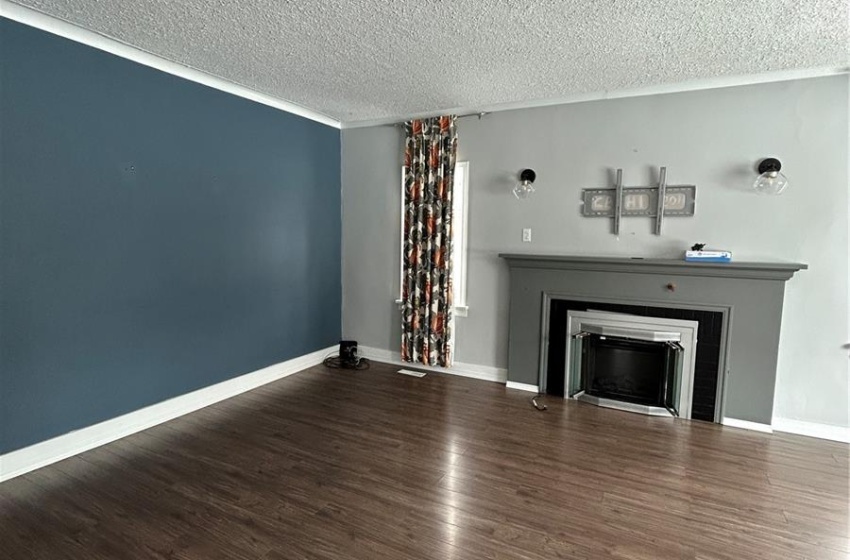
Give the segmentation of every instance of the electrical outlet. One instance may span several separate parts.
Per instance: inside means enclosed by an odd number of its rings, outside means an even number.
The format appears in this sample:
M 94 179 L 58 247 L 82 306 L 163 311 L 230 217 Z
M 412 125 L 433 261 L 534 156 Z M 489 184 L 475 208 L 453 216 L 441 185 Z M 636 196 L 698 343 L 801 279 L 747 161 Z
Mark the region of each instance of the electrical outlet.
M 523 228 L 522 233 L 522 242 L 527 243 L 531 243 L 532 239 L 532 232 L 531 228 Z

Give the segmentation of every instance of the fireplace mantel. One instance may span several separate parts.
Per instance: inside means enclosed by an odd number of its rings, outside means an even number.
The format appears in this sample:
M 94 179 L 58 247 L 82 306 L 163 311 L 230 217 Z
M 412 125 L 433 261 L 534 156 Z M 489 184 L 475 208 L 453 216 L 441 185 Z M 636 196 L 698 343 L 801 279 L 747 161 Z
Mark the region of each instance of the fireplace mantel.
M 771 424 L 780 328 L 785 284 L 796 272 L 807 268 L 806 264 L 762 262 L 698 263 L 670 259 L 628 258 L 521 254 L 500 254 L 510 267 L 510 299 L 508 381 L 539 386 L 545 373 L 550 303 L 554 299 L 713 311 L 724 314 L 720 374 L 722 392 L 719 396 L 718 419 L 731 418 L 764 424 Z
M 513 267 L 615 272 L 737 278 L 744 278 L 774 280 L 789 280 L 795 272 L 809 268 L 806 264 L 796 263 L 754 262 L 704 263 L 672 259 L 605 257 L 521 254 L 499 254 Z

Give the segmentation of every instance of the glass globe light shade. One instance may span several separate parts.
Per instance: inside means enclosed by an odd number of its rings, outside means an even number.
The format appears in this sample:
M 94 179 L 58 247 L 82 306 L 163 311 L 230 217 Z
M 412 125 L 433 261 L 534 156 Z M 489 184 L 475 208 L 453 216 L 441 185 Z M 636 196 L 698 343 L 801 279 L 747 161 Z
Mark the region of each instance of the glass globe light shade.
M 772 195 L 779 195 L 785 190 L 788 185 L 788 180 L 780 171 L 769 171 L 759 175 L 753 185 L 754 190 L 759 194 Z
M 523 200 L 529 198 L 527 197 L 536 191 L 530 181 L 525 180 L 517 184 L 512 190 L 513 195 L 519 200 Z

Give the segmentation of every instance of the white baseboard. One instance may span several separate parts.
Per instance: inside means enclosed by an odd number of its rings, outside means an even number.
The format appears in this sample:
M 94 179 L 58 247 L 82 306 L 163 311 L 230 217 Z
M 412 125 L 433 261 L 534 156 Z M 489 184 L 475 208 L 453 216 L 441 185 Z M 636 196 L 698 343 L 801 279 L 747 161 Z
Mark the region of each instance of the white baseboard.
M 321 363 L 325 356 L 337 350 L 338 346 L 332 346 L 246 374 L 98 423 L 0 456 L 0 482 L 4 481 L 146 429 L 288 376 Z
M 724 418 L 721 423 L 726 426 L 767 433 L 773 433 L 773 429 L 771 425 L 749 421 L 730 418 Z
M 773 418 L 772 425 L 764 424 L 731 418 L 723 418 L 722 425 L 767 433 L 781 432 L 846 443 L 850 443 L 850 428 L 782 418 Z
M 406 367 L 467 377 L 501 383 L 505 383 L 507 378 L 507 369 L 457 362 L 450 368 L 445 368 L 413 363 L 403 362 L 400 353 L 361 345 L 358 350 L 363 357 L 380 362 L 389 363 Z
M 789 433 L 823 439 L 846 443 L 850 443 L 850 427 L 845 427 L 781 418 L 773 418 L 773 427 L 776 432 L 780 432 Z
M 539 387 L 536 385 L 522 383 L 510 381 L 506 381 L 506 388 L 536 393 L 539 393 Z

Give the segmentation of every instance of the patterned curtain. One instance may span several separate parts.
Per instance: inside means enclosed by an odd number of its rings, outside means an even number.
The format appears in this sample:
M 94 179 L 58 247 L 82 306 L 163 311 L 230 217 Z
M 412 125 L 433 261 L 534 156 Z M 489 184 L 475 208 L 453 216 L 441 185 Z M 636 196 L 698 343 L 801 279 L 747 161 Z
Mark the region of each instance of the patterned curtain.
M 405 122 L 406 136 L 404 170 L 404 218 L 402 298 L 402 357 L 403 361 L 450 367 L 452 362 L 451 336 L 453 320 L 452 304 L 452 202 L 457 143 L 455 115 Z

